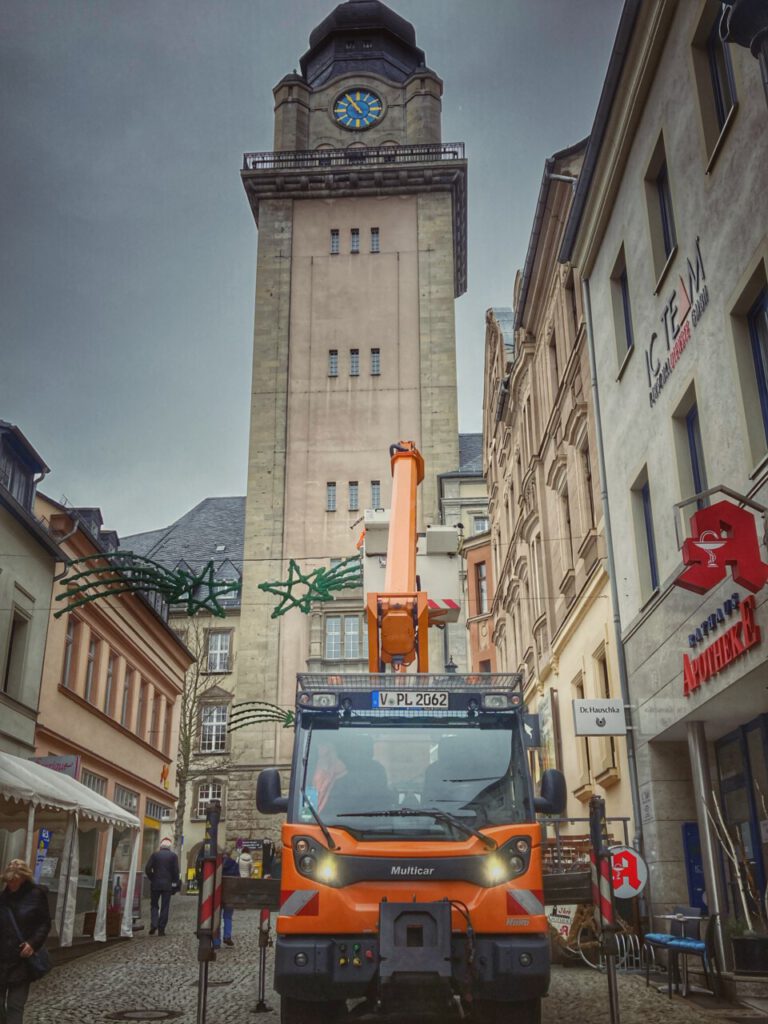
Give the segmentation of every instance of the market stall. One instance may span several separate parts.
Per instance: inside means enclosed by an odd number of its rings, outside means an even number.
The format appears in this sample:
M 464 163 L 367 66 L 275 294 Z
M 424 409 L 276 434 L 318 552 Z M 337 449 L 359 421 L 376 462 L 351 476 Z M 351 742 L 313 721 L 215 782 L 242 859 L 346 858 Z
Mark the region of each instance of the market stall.
M 58 872 L 58 887 L 54 917 L 60 945 L 71 946 L 74 927 L 79 868 L 79 833 L 95 830 L 106 833 L 101 870 L 102 885 L 99 893 L 94 938 L 100 941 L 106 940 L 106 919 L 113 840 L 116 831 L 130 830 L 130 867 L 127 878 L 121 929 L 121 936 L 133 937 L 133 905 L 139 854 L 140 822 L 137 817 L 70 777 L 28 760 L 0 752 L 0 828 L 10 832 L 25 831 L 25 858 L 34 868 L 33 853 L 36 857 L 36 831 L 43 823 L 46 830 L 54 828 L 65 831 Z

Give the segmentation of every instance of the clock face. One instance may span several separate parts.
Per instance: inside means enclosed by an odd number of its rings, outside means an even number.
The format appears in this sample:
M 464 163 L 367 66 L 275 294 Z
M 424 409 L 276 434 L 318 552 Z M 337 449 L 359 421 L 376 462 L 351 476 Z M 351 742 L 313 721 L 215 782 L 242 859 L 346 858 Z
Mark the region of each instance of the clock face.
M 383 104 L 381 100 L 376 94 L 365 88 L 354 88 L 341 93 L 334 103 L 333 112 L 334 120 L 341 126 L 350 130 L 359 130 L 369 128 L 383 117 Z

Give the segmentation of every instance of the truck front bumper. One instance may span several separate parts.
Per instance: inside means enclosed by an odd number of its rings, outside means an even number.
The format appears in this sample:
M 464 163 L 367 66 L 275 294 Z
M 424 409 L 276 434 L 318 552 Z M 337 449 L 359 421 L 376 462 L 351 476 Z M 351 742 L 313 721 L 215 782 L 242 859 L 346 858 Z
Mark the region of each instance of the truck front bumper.
M 275 960 L 275 987 L 278 992 L 298 999 L 318 1001 L 343 1000 L 375 996 L 379 991 L 381 956 L 378 937 L 369 935 L 317 936 L 279 936 L 276 941 Z M 453 992 L 464 995 L 471 994 L 473 998 L 512 1002 L 534 999 L 546 994 L 549 982 L 550 964 L 548 935 L 539 934 L 475 936 L 471 963 L 465 934 L 452 934 L 450 941 L 449 982 Z M 417 992 L 431 990 L 430 982 L 438 977 L 435 971 L 405 971 L 392 974 L 390 984 Z

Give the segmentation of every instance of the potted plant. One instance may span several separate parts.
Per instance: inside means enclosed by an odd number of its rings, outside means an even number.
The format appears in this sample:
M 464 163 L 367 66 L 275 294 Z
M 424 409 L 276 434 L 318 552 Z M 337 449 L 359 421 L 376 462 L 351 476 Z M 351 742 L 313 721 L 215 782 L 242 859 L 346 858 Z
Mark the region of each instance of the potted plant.
M 739 896 L 740 918 L 728 920 L 725 931 L 730 937 L 735 974 L 768 976 L 768 887 L 761 897 L 746 852 L 740 831 L 736 829 L 734 837 L 728 830 L 713 790 L 712 795 L 715 815 L 708 809 L 709 818 L 725 855 L 731 863 Z

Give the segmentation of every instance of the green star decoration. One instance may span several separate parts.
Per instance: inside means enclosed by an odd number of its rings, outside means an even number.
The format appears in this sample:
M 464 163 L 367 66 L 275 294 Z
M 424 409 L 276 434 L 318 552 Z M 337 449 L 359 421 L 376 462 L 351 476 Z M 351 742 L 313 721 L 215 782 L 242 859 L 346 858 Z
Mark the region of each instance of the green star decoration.
M 64 573 L 56 578 L 66 590 L 54 600 L 68 602 L 53 615 L 57 618 L 78 607 L 101 598 L 128 593 L 152 591 L 160 594 L 170 604 L 186 604 L 186 612 L 190 616 L 201 610 L 206 610 L 216 617 L 225 617 L 225 613 L 218 600 L 223 595 L 241 591 L 241 581 L 215 581 L 214 561 L 209 561 L 197 574 L 182 569 L 170 570 L 156 562 L 128 551 L 102 553 L 68 561 Z
M 271 618 L 278 618 L 293 608 L 299 608 L 303 613 L 308 614 L 313 603 L 330 601 L 334 592 L 346 589 L 359 588 L 362 584 L 362 570 L 360 556 L 352 556 L 331 569 L 322 567 L 303 573 L 296 560 L 290 559 L 288 577 L 285 581 L 267 582 L 258 585 L 259 590 L 276 595 L 280 600 L 271 614 Z

